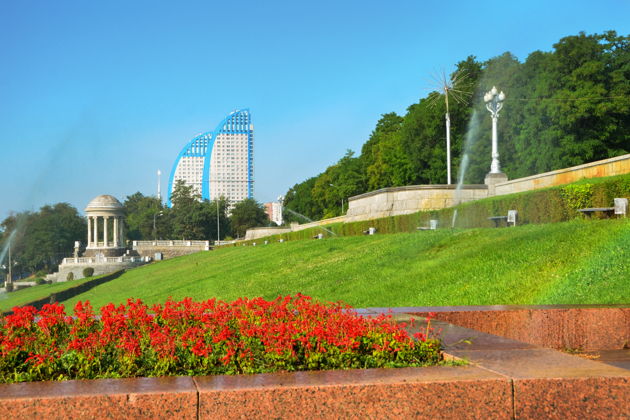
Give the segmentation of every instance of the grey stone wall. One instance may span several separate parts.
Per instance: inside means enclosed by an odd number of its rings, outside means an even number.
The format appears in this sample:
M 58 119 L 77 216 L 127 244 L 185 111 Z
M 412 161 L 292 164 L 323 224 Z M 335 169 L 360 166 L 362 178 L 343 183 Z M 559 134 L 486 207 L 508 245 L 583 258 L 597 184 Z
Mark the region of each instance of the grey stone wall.
M 144 262 L 119 262 L 113 263 L 77 264 L 63 264 L 59 266 L 59 272 L 46 277 L 47 280 L 52 280 L 56 282 L 65 282 L 69 273 L 72 272 L 75 280 L 83 278 L 83 270 L 88 267 L 94 268 L 94 276 L 107 274 L 125 269 L 133 268 L 144 264 Z
M 630 173 L 630 153 L 616 157 L 567 168 L 544 173 L 500 183 L 496 185 L 496 195 L 502 195 L 515 193 L 567 184 L 578 181 L 585 178 L 593 178 L 620 175 Z
M 455 185 L 421 185 L 385 188 L 349 198 L 349 207 L 344 222 L 360 221 L 413 213 L 420 211 L 436 210 L 451 207 L 457 204 L 488 197 L 488 189 L 486 185 L 464 185 L 458 191 Z
M 140 256 L 154 258 L 156 253 L 158 252 L 162 253 L 164 259 L 168 259 L 180 256 L 187 255 L 203 251 L 207 251 L 204 246 L 161 246 L 143 245 L 139 245 L 133 248 Z
M 251 228 L 246 231 L 245 240 L 251 240 L 283 233 L 288 233 L 292 231 L 292 228 L 274 227 L 259 227 L 255 228 Z

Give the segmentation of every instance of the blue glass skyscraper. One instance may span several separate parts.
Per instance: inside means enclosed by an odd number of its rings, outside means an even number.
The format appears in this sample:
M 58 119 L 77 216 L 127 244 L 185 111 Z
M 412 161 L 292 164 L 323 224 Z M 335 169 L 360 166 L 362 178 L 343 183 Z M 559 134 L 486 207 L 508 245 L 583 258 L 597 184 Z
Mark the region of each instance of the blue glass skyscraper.
M 248 109 L 232 111 L 213 131 L 198 135 L 189 142 L 181 151 L 174 162 L 169 179 L 167 205 L 171 205 L 170 199 L 175 185 L 178 180 L 182 180 L 204 199 L 210 200 L 220 197 L 225 197 L 232 204 L 253 196 L 253 125 L 251 121 L 251 115 Z

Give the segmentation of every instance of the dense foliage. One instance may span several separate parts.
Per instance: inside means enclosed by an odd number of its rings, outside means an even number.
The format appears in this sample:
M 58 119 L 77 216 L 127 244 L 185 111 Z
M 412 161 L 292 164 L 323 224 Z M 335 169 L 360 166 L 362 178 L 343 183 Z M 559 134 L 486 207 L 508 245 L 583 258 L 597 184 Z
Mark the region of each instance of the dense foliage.
M 11 215 L 0 223 L 0 253 L 6 247 L 7 251 L 10 242 L 14 276 L 19 273 L 33 273 L 40 270 L 47 271 L 54 269 L 64 257 L 71 256 L 75 241 L 85 238 L 87 234 L 87 228 L 85 220 L 80 216 L 76 208 L 66 203 L 60 203 L 53 205 L 45 205 L 36 212 L 24 212 Z M 6 266 L 9 260 L 5 259 L 0 263 Z M 3 255 L 6 259 L 9 255 Z
M 194 191 L 193 187 L 186 184 L 182 181 L 178 181 L 175 186 L 171 197 L 172 207 L 168 208 L 161 203 L 157 198 L 145 196 L 138 192 L 128 197 L 124 203 L 127 216 L 128 238 L 138 240 L 164 239 L 209 240 L 224 239 L 231 236 L 243 236 L 246 229 L 252 227 L 269 225 L 269 220 L 261 204 L 252 199 L 247 199 L 237 203 L 230 209 L 228 201 L 223 197 L 210 201 L 201 199 L 200 195 Z
M 138 300 L 129 299 L 127 304 L 104 306 L 98 318 L 89 303 L 79 302 L 74 309 L 74 317 L 67 316 L 62 304 L 45 305 L 39 312 L 33 307 L 13 308 L 14 314 L 0 318 L 0 382 L 12 382 L 90 378 L 180 375 L 234 374 L 285 371 L 436 365 L 440 360 L 440 341 L 428 337 L 429 327 L 415 334 L 416 342 L 409 336 L 402 325 L 398 325 L 385 315 L 369 319 L 357 315 L 345 305 L 317 303 L 307 296 L 297 295 L 267 301 L 261 298 L 241 299 L 231 302 L 212 300 L 197 303 L 188 298 L 178 302 L 170 301 L 149 307 Z
M 231 210 L 230 219 L 232 231 L 235 237 L 244 237 L 247 229 L 260 226 L 267 226 L 270 222 L 267 214 L 262 205 L 253 199 L 245 199 L 235 204 L 234 208 Z
M 257 226 L 268 226 L 270 222 L 261 204 L 250 198 L 237 204 L 230 210 L 228 201 L 224 197 L 211 201 L 204 200 L 189 186 L 180 181 L 176 184 L 171 199 L 173 205 L 170 209 L 158 199 L 138 192 L 127 197 L 123 204 L 125 215 L 125 240 L 179 239 L 188 240 L 212 240 L 234 236 L 244 236 L 246 229 Z M 85 220 L 75 208 L 66 203 L 59 203 L 54 205 L 46 205 L 37 212 L 25 212 L 11 215 L 0 223 L 0 253 L 6 248 L 10 237 L 14 277 L 32 274 L 41 269 L 44 273 L 54 271 L 63 258 L 73 256 L 74 241 L 80 241 L 84 247 L 87 234 Z M 3 255 L 2 265 L 7 265 L 8 255 Z M 3 274 L 8 270 L 0 265 L 0 270 Z
M 467 100 L 463 102 L 450 101 L 452 169 L 456 180 L 465 153 L 470 163 L 462 179 L 468 183 L 482 183 L 491 162 L 491 120 L 483 102 L 483 94 L 495 86 L 508 95 L 499 122 L 499 149 L 503 171 L 512 179 L 610 157 L 630 152 L 630 36 L 619 36 L 613 30 L 602 34 L 580 34 L 563 38 L 549 52 L 535 51 L 522 63 L 509 52 L 481 63 L 471 56 L 456 65 L 456 73 L 461 77 L 457 88 Z M 294 213 L 316 220 L 337 215 L 341 212 L 340 202 L 353 195 L 390 186 L 446 183 L 445 102 L 442 93 L 432 92 L 408 108 L 404 117 L 393 113 L 384 113 L 357 158 L 350 153 L 320 174 L 294 186 L 285 194 L 286 218 L 302 222 Z

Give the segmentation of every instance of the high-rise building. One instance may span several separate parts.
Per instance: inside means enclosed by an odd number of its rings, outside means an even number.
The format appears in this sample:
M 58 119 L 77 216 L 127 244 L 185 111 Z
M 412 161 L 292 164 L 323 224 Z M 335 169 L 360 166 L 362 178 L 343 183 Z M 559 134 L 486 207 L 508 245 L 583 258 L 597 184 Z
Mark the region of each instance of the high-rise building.
M 283 224 L 283 198 L 281 195 L 276 202 L 272 202 L 264 203 L 265 212 L 266 212 L 270 220 L 280 226 Z
M 177 181 L 182 180 L 204 199 L 210 200 L 221 197 L 227 198 L 232 205 L 247 198 L 253 198 L 253 125 L 251 121 L 251 115 L 248 109 L 232 111 L 213 131 L 198 135 L 189 142 L 181 151 L 175 161 L 169 179 L 167 204 L 171 205 L 170 199 Z

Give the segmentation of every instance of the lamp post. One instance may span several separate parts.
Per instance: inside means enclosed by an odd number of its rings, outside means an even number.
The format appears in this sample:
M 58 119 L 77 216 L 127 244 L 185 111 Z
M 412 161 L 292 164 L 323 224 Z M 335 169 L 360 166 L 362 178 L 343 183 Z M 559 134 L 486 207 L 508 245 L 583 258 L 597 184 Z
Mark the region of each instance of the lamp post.
M 216 199 L 217 203 L 217 245 L 221 244 L 220 243 L 220 221 L 219 217 L 220 213 L 219 206 L 220 202 L 219 198 Z
M 484 95 L 484 101 L 485 101 L 487 110 L 491 113 L 492 119 L 492 158 L 490 174 L 501 174 L 498 149 L 498 142 L 497 125 L 499 114 L 503 106 L 503 102 L 505 99 L 505 95 L 502 91 L 498 92 L 497 88 L 493 86 L 491 90 Z
M 341 214 L 343 217 L 344 206 L 343 202 L 344 200 L 342 196 L 341 201 Z M 339 191 L 339 188 L 338 187 L 331 183 L 329 183 L 330 186 L 338 189 Z
M 5 283 L 5 287 L 6 289 L 7 285 L 12 285 L 13 281 L 12 280 L 12 268 L 13 266 L 18 264 L 18 262 L 16 261 L 12 261 L 11 250 L 11 245 L 9 241 L 8 254 L 8 260 L 7 265 L 2 264 L 4 265 L 1 266 L 3 270 L 7 270 L 6 282 Z
M 157 238 L 156 219 L 158 215 L 162 217 L 163 213 L 162 211 L 159 211 L 155 213 L 153 219 L 153 231 L 154 241 L 158 240 L 157 239 Z

